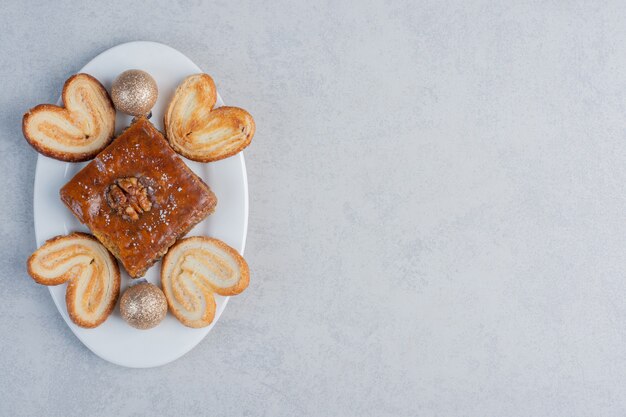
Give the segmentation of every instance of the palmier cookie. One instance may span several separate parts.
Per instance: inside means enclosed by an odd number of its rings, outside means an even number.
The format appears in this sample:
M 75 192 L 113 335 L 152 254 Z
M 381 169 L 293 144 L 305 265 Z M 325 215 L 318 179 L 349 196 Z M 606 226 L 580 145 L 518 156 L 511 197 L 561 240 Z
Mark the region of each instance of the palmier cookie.
M 176 318 L 188 327 L 198 328 L 207 326 L 213 321 L 216 306 L 214 297 L 214 293 L 226 296 L 235 295 L 240 293 L 247 288 L 249 281 L 249 271 L 247 263 L 237 251 L 221 241 L 213 238 L 203 237 L 189 237 L 178 241 L 175 245 L 171 247 L 164 258 L 161 273 L 162 288 L 168 302 L 169 308 Z
M 118 298 L 120 289 L 120 270 L 115 259 L 97 239 L 90 235 L 76 232 L 66 236 L 58 236 L 49 240 L 31 255 L 28 261 L 28 273 L 37 283 L 49 286 L 62 284 L 69 281 L 66 292 L 66 298 L 67 310 L 72 321 L 79 326 L 87 328 L 96 327 L 105 321 L 113 310 Z
M 74 162 L 89 160 L 94 157 L 112 141 L 115 128 L 115 111 L 111 100 L 106 90 L 99 81 L 90 75 L 81 73 L 72 76 L 64 84 L 62 95 L 63 107 L 50 104 L 41 104 L 31 109 L 24 115 L 22 125 L 23 134 L 27 141 L 39 152 L 47 156 L 60 160 Z
M 217 96 L 214 80 L 207 74 L 196 74 L 188 77 L 179 85 L 167 108 L 164 118 L 167 139 L 174 150 L 189 159 L 201 162 L 208 162 L 220 160 L 236 154 L 249 145 L 255 132 L 255 124 L 251 115 L 241 108 L 224 106 L 213 110 Z

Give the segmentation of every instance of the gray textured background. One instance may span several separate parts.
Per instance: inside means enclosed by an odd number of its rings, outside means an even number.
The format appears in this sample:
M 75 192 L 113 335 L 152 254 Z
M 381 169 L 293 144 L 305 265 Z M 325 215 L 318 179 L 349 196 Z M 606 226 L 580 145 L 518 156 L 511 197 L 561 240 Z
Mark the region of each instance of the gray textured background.
M 114 416 L 159 415 L 338 416 L 622 416 L 626 414 L 626 192 L 626 9 L 617 2 L 600 7 L 597 2 L 428 2 L 327 2 L 318 4 L 164 1 L 158 6 L 137 1 L 88 7 L 79 2 L 13 2 L 0 8 L 0 168 L 3 180 L 0 210 L 0 416 Z M 257 134 L 247 153 L 251 205 L 247 258 L 253 271 L 251 288 L 231 302 L 218 325 L 197 348 L 178 361 L 158 369 L 129 370 L 106 363 L 87 350 L 66 327 L 45 288 L 35 285 L 25 274 L 24 261 L 35 248 L 31 203 L 36 155 L 21 138 L 21 114 L 35 103 L 55 101 L 65 79 L 99 52 L 129 40 L 156 40 L 176 47 L 213 75 L 226 102 L 247 108 L 257 120 Z

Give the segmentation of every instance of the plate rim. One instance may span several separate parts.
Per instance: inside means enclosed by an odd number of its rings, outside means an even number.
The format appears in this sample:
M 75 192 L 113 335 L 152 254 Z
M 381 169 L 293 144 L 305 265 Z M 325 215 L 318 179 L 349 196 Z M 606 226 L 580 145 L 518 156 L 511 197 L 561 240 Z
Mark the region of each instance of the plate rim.
M 48 287 L 49 294 L 54 303 L 58 313 L 63 319 L 68 327 L 76 338 L 96 356 L 105 361 L 121 367 L 130 368 L 153 368 L 162 366 L 175 361 L 179 359 L 194 349 L 202 341 L 208 336 L 214 326 L 218 322 L 221 315 L 226 308 L 230 297 L 224 297 L 222 310 L 217 312 L 211 327 L 204 336 L 195 343 L 187 350 L 175 357 L 164 361 L 157 361 L 154 365 L 144 366 L 134 366 L 118 362 L 102 356 L 77 334 L 72 323 L 68 317 L 62 313 L 62 307 L 53 294 L 52 287 Z M 238 158 L 241 166 L 243 181 L 244 205 L 243 233 L 240 254 L 244 255 L 248 232 L 249 212 L 249 189 L 247 171 L 245 160 L 244 151 L 242 151 L 230 158 Z M 115 49 L 126 47 L 133 45 L 153 45 L 162 48 L 170 49 L 179 54 L 192 64 L 200 72 L 205 72 L 184 53 L 170 46 L 160 42 L 152 41 L 139 40 L 121 43 L 106 49 L 91 58 L 77 73 L 82 72 L 87 65 L 98 57 Z M 34 191 L 38 189 L 37 185 L 40 180 L 39 170 L 43 164 L 40 162 L 46 159 L 53 159 L 38 153 L 35 171 L 35 178 L 33 182 L 33 225 L 35 237 L 35 242 L 37 249 L 39 246 L 39 242 L 45 240 L 39 235 L 38 220 L 38 216 L 35 215 L 35 207 L 37 207 L 38 194 Z M 56 103 L 59 104 L 63 101 L 60 96 Z M 70 232 L 65 228 L 65 235 Z M 66 170 L 69 166 L 70 165 L 66 165 Z

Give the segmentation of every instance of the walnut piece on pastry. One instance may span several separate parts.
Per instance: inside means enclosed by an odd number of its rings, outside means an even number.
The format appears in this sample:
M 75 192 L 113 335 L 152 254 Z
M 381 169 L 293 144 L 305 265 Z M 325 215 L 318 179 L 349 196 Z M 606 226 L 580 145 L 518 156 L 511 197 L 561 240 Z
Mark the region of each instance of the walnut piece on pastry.
M 29 110 L 23 117 L 22 128 L 25 139 L 39 152 L 47 156 L 64 161 L 77 162 L 91 159 L 109 144 L 113 139 L 115 127 L 115 111 L 111 100 L 106 90 L 98 80 L 87 74 L 81 73 L 72 76 L 64 84 L 62 95 L 63 107 L 50 104 L 41 104 Z
M 28 273 L 37 283 L 48 286 L 61 284 L 69 281 L 66 293 L 66 300 L 67 310 L 72 321 L 79 326 L 87 328 L 97 327 L 107 319 L 113 310 L 119 295 L 121 279 L 118 265 L 115 259 L 99 241 L 90 235 L 76 232 L 65 236 L 58 236 L 49 240 L 32 254 L 28 260 Z
M 168 106 L 164 118 L 167 139 L 174 150 L 189 159 L 201 162 L 210 162 L 226 158 L 239 152 L 249 145 L 255 132 L 255 124 L 251 115 L 246 111 L 240 108 L 224 106 L 213 110 L 217 96 L 214 81 L 208 74 L 196 74 L 188 77 L 178 86 Z
M 175 245 L 171 247 L 164 258 L 161 273 L 161 282 L 170 310 L 178 320 L 188 327 L 198 328 L 207 326 L 213 321 L 215 313 L 215 304 L 214 293 L 226 296 L 239 294 L 246 289 L 249 283 L 249 269 L 247 263 L 237 251 L 220 240 L 207 237 L 189 237 L 178 241 Z

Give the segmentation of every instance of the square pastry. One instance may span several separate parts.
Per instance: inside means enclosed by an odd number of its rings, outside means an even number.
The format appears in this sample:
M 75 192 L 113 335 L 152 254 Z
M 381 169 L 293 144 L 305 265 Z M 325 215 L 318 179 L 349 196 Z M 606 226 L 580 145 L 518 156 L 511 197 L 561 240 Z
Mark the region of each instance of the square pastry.
M 162 257 L 174 243 L 214 210 L 217 199 L 206 183 L 193 172 L 171 148 L 160 132 L 146 118 L 140 118 L 128 128 L 93 160 L 72 178 L 60 191 L 61 199 L 73 213 L 121 262 L 132 278 L 143 276 L 148 268 Z

